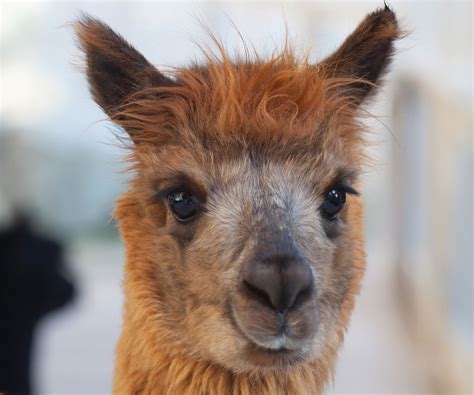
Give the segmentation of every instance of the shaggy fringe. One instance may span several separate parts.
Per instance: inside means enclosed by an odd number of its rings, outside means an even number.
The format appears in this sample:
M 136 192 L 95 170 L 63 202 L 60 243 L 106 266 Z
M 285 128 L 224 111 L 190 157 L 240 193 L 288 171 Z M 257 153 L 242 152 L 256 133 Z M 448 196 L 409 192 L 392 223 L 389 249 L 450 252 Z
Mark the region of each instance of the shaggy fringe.
M 343 138 L 349 134 L 356 138 L 361 128 L 354 120 L 357 108 L 350 96 L 354 95 L 353 82 L 372 84 L 368 82 L 351 78 L 333 78 L 326 76 L 323 69 L 310 63 L 307 56 L 297 57 L 288 43 L 281 52 L 266 59 L 247 51 L 233 60 L 220 41 L 211 35 L 218 52 L 202 48 L 205 66 L 194 64 L 189 68 L 172 70 L 169 75 L 176 81 L 176 85 L 167 87 L 151 87 L 136 93 L 114 115 L 113 120 L 129 132 L 136 146 L 144 143 L 156 145 L 171 143 L 188 130 L 198 137 L 206 139 L 213 138 L 222 141 L 229 138 L 241 140 L 251 139 L 264 143 L 277 139 L 283 142 L 303 138 L 310 142 L 330 138 L 332 134 Z M 337 120 L 337 127 L 328 128 L 331 122 Z

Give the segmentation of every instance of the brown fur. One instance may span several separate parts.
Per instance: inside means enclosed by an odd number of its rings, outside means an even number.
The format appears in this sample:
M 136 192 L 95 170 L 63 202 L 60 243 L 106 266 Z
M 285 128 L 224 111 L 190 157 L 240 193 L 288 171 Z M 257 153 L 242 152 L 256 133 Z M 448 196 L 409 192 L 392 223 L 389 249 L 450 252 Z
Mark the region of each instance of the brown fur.
M 337 222 L 325 222 L 318 213 L 326 191 L 340 179 L 355 186 L 364 162 L 362 126 L 358 122 L 360 103 L 370 94 L 386 68 L 399 32 L 393 12 L 387 8 L 369 15 L 338 51 L 317 66 L 296 57 L 288 47 L 270 59 L 246 56 L 232 61 L 218 41 L 218 54 L 207 53 L 205 64 L 177 70 L 168 77 L 159 72 L 119 36 L 102 23 L 87 17 L 77 24 L 78 35 L 87 59 L 89 80 L 94 97 L 113 120 L 127 131 L 134 143 L 130 158 L 135 175 L 129 191 L 120 198 L 115 211 L 126 246 L 124 327 L 118 345 L 114 389 L 115 393 L 194 394 L 305 394 L 322 392 L 333 370 L 336 354 L 342 342 L 365 266 L 362 230 L 362 205 L 357 195 L 351 195 Z M 274 239 L 289 234 L 311 266 L 318 292 L 316 297 L 301 308 L 287 314 L 288 324 L 301 338 L 301 351 L 290 357 L 268 354 L 249 344 L 237 319 L 245 320 L 244 324 L 265 334 L 272 326 L 273 315 L 240 292 L 238 286 L 242 268 L 258 249 L 267 249 Z M 184 225 L 176 222 L 165 200 L 158 198 L 159 192 L 184 183 L 205 203 L 206 211 L 191 223 Z M 308 329 L 309 318 L 317 313 L 319 329 Z

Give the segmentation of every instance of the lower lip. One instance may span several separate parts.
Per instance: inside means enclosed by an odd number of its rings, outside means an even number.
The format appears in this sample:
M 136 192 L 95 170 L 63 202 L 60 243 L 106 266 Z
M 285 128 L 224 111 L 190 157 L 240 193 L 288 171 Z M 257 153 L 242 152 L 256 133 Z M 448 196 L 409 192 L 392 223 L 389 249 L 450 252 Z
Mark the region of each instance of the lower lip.
M 261 367 L 274 368 L 281 368 L 291 366 L 303 361 L 304 357 L 299 352 L 283 348 L 277 349 L 270 349 L 261 347 L 250 341 L 245 348 L 245 352 L 248 359 L 253 364 Z

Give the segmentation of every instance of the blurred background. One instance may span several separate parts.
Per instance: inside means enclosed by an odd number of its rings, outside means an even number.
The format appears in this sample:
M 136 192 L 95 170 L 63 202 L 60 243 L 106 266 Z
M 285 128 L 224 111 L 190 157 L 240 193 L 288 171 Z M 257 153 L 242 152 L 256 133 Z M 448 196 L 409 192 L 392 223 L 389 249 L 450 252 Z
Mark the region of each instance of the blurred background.
M 236 24 L 245 38 L 263 52 L 269 52 L 284 40 L 285 22 L 297 48 L 311 48 L 315 61 L 333 51 L 368 13 L 384 4 L 380 2 L 206 2 L 200 3 L 130 2 L 1 2 L 0 239 L 4 245 L 0 252 L 0 283 L 5 301 L 25 294 L 12 288 L 5 265 L 18 249 L 31 252 L 18 258 L 28 268 L 38 260 L 49 274 L 43 284 L 55 284 L 63 291 L 50 295 L 52 285 L 40 290 L 36 280 L 23 285 L 33 297 L 28 303 L 37 313 L 25 332 L 16 337 L 18 344 L 33 344 L 32 387 L 37 394 L 110 393 L 114 347 L 121 327 L 123 249 L 111 217 L 114 200 L 125 187 L 121 150 L 112 135 L 112 128 L 88 93 L 70 23 L 82 10 L 110 24 L 156 65 L 185 65 L 200 55 L 194 41 L 207 40 L 196 19 L 200 18 L 231 48 L 239 48 L 239 39 L 228 18 Z M 473 74 L 473 13 L 471 1 L 390 2 L 409 35 L 397 44 L 398 52 L 388 80 L 370 111 L 379 117 L 368 122 L 372 130 L 370 152 L 377 162 L 364 177 L 363 198 L 366 205 L 366 229 L 368 269 L 343 349 L 340 353 L 332 393 L 401 393 L 472 394 L 473 356 L 473 248 L 473 118 L 472 114 Z M 21 317 L 0 314 L 0 371 L 12 346 L 1 334 L 8 324 Z M 50 304 L 44 305 L 45 295 L 52 299 Z

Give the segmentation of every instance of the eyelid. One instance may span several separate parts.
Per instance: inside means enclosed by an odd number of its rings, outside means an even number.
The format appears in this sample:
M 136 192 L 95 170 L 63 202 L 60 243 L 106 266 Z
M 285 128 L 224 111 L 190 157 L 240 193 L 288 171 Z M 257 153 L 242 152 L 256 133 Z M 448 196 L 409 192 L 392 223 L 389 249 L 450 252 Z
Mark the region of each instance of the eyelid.
M 343 183 L 337 183 L 333 184 L 328 188 L 325 190 L 324 195 L 325 196 L 331 191 L 336 189 L 343 190 L 347 194 L 358 196 L 360 195 L 360 193 L 350 185 L 346 183 L 342 182 Z
M 205 201 L 207 196 L 207 189 L 204 180 L 197 174 L 189 174 L 179 171 L 158 178 L 153 181 L 153 188 L 156 192 L 155 197 L 158 199 L 166 197 L 173 192 L 184 191 L 197 197 L 201 201 Z
M 340 168 L 342 169 L 337 170 L 333 178 L 331 183 L 325 185 L 329 187 L 325 190 L 325 194 L 329 193 L 331 190 L 336 189 L 344 190 L 348 194 L 358 196 L 361 194 L 351 185 L 358 180 L 359 176 L 359 171 L 345 168 Z
M 168 183 L 169 187 L 165 187 L 158 192 L 155 196 L 156 200 L 167 199 L 170 194 L 177 192 L 184 192 L 191 195 L 195 196 L 199 200 L 201 204 L 205 203 L 206 199 L 206 193 L 194 184 L 188 185 L 190 184 L 181 182 L 174 184 Z
M 155 199 L 158 200 L 164 199 L 168 200 L 168 196 L 173 193 L 178 192 L 184 192 L 192 195 L 196 197 L 198 200 L 200 207 L 199 209 L 201 213 L 203 212 L 207 212 L 207 208 L 204 200 L 201 200 L 200 196 L 196 193 L 195 193 L 187 187 L 184 185 L 178 185 L 180 186 L 175 186 L 163 189 L 160 191 L 155 195 Z
M 344 190 L 347 194 L 351 194 L 356 196 L 360 196 L 360 193 L 350 185 L 345 184 L 341 184 L 343 185 L 340 185 L 340 188 Z
M 188 189 L 183 185 L 179 185 L 181 186 L 176 186 L 168 188 L 163 189 L 156 194 L 156 197 L 159 199 L 163 199 L 168 198 L 169 195 L 175 192 L 185 192 L 190 193 Z

